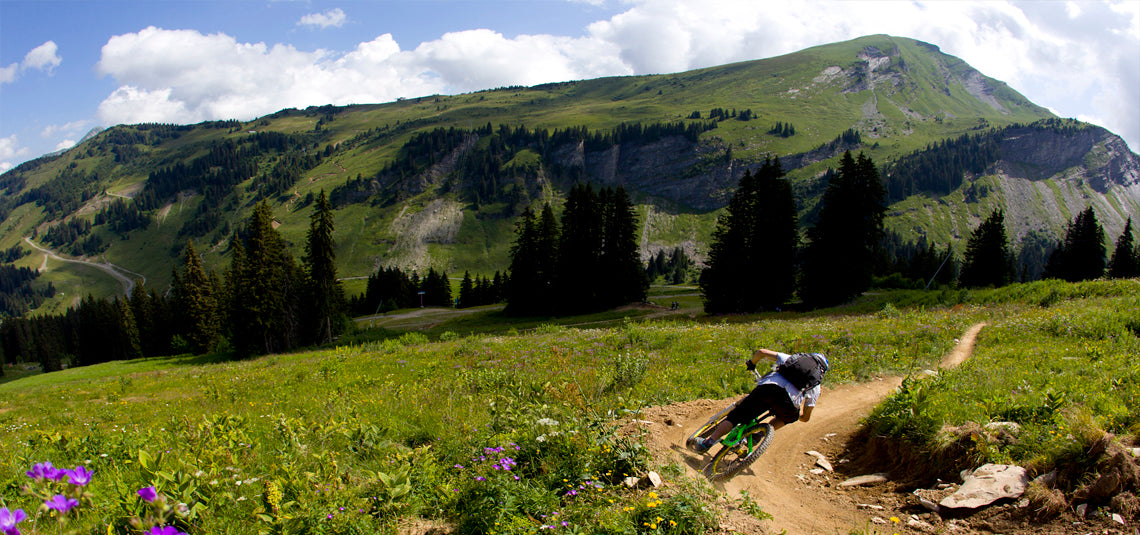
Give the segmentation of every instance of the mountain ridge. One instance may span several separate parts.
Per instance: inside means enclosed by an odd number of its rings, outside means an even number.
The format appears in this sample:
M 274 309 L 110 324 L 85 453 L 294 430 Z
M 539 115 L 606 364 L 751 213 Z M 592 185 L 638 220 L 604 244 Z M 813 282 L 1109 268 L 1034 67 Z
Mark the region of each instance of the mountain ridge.
M 887 182 L 909 154 L 935 154 L 938 145 L 954 139 L 992 139 L 1000 156 L 977 171 L 962 171 L 954 187 L 915 189 L 892 201 L 887 227 L 905 239 L 957 243 L 994 208 L 1006 208 L 1013 244 L 1034 232 L 1057 235 L 1085 204 L 1093 204 L 1110 240 L 1118 235 L 1126 217 L 1140 212 L 1140 161 L 1117 136 L 1099 127 L 1062 119 L 934 45 L 905 38 L 876 35 L 775 57 L 673 74 L 614 77 L 405 99 L 390 103 L 285 110 L 250 121 L 212 121 L 195 125 L 121 125 L 108 128 L 64 153 L 25 163 L 0 176 L 0 211 L 5 219 L 0 248 L 75 219 L 91 220 L 119 200 L 155 221 L 145 228 L 93 226 L 107 260 L 145 274 L 152 285 L 163 286 L 185 240 L 195 238 L 209 266 L 224 267 L 227 240 L 256 200 L 271 200 L 280 228 L 298 255 L 307 224 L 308 197 L 323 188 L 337 200 L 338 256 L 342 277 L 362 276 L 379 266 L 486 273 L 505 268 L 513 215 L 529 203 L 557 202 L 568 184 L 581 179 L 630 190 L 647 220 L 642 254 L 683 244 L 699 259 L 716 218 L 742 174 L 775 155 L 790 173 L 803 221 L 810 225 L 829 168 L 844 150 L 865 151 L 880 167 Z M 79 197 L 57 203 L 68 188 L 81 190 Z M 76 207 L 57 214 L 52 206 Z

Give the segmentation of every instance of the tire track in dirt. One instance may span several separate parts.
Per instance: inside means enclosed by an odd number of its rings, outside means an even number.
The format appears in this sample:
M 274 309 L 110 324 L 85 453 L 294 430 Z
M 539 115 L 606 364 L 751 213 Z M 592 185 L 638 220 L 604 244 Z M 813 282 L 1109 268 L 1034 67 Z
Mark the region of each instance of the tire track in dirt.
M 842 534 L 866 530 L 871 514 L 856 507 L 852 496 L 833 487 L 841 481 L 823 476 L 806 476 L 815 459 L 804 453 L 810 450 L 836 453 L 858 429 L 860 419 L 868 415 L 875 406 L 901 384 L 903 377 L 890 376 L 863 383 L 825 387 L 810 422 L 789 425 L 778 431 L 769 450 L 750 467 L 728 482 L 712 485 L 731 501 L 737 501 L 744 491 L 774 519 L 761 523 L 744 513 L 731 508 L 720 531 L 786 533 L 790 535 L 817 534 Z M 700 470 L 712 457 L 693 454 L 684 447 L 685 438 L 711 416 L 737 398 L 720 400 L 699 400 L 662 407 L 646 408 L 640 417 L 649 432 L 645 442 L 660 462 L 675 461 L 684 466 L 689 477 L 702 478 Z M 977 334 L 987 324 L 978 322 L 964 333 L 953 350 L 940 361 L 940 368 L 947 369 L 956 366 L 968 358 L 972 351 Z M 833 465 L 842 460 L 829 458 Z

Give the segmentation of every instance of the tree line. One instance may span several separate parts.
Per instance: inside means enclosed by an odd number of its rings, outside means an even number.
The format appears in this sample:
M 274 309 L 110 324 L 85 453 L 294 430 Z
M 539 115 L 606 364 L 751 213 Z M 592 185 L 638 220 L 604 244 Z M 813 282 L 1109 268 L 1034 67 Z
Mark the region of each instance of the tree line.
M 378 270 L 368 277 L 365 293 L 350 301 L 350 308 L 356 315 L 370 315 L 398 309 L 425 306 L 437 306 L 448 307 L 453 306 L 452 289 L 446 272 L 429 268 L 428 272 L 422 279 L 417 272 L 406 272 L 396 267 L 387 267 Z
M 60 369 L 64 365 L 87 365 L 104 361 L 189 352 L 230 351 L 239 356 L 286 351 L 300 346 L 330 341 L 346 327 L 346 303 L 336 275 L 331 204 L 323 191 L 316 200 L 300 264 L 288 252 L 285 241 L 273 227 L 272 209 L 264 201 L 256 205 L 244 228 L 236 232 L 231 242 L 231 263 L 222 275 L 205 269 L 192 241 L 187 243 L 181 264 L 174 271 L 170 290 L 161 294 L 137 283 L 129 296 L 112 300 L 86 299 L 62 315 L 7 319 L 0 328 L 0 355 L 9 360 L 40 361 L 47 372 Z
M 973 287 L 1002 286 L 1018 280 L 1018 270 L 1005 229 L 1003 210 L 995 210 L 967 238 L 960 264 L 949 244 L 940 249 L 935 243 L 903 244 L 882 228 L 887 194 L 873 160 L 861 154 L 856 158 L 846 152 L 821 199 L 817 223 L 806 231 L 806 243 L 801 243 L 791 190 L 778 160 L 768 160 L 754 173 L 747 171 L 715 228 L 706 267 L 701 273 L 700 285 L 707 313 L 767 311 L 789 304 L 796 296 L 808 308 L 846 303 L 874 285 L 940 284 Z M 1107 253 L 1103 228 L 1098 222 L 1091 206 L 1068 223 L 1064 237 L 1053 244 L 1042 277 L 1078 281 L 1102 277 L 1125 278 L 1140 276 L 1140 248 L 1134 241 L 1130 217 L 1110 257 Z
M 516 237 L 510 251 L 509 281 L 506 285 L 507 313 L 515 315 L 565 315 L 591 312 L 645 299 L 648 283 L 638 252 L 638 222 L 630 199 L 624 188 L 605 188 L 596 192 L 590 183 L 577 183 L 567 193 L 560 220 L 556 218 L 552 207 L 547 202 L 538 215 L 528 207 L 516 222 Z

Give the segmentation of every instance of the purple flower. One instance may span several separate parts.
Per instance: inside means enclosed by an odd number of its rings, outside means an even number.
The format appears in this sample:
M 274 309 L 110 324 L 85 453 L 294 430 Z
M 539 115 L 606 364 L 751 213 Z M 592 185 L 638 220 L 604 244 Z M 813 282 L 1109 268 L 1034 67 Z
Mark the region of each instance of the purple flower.
M 137 491 L 138 495 L 145 501 L 149 503 L 154 502 L 157 497 L 157 492 L 155 486 L 151 486 L 142 488 Z
M 482 476 L 478 476 L 473 479 L 476 481 L 486 481 L 486 478 Z
M 16 525 L 21 522 L 26 518 L 26 513 L 21 509 L 15 509 L 13 512 L 6 508 L 0 508 L 0 531 L 5 535 L 21 535 Z
M 184 532 L 179 531 L 178 529 L 172 526 L 153 526 L 150 530 L 146 532 L 146 535 L 189 535 Z
M 90 481 L 93 473 L 84 466 L 78 466 L 73 470 L 68 470 L 64 471 L 66 476 L 71 484 L 78 486 L 86 486 Z
M 25 474 L 34 479 L 42 479 L 58 481 L 64 476 L 64 471 L 54 467 L 51 462 L 36 463 L 32 469 Z
M 63 495 L 56 495 L 52 498 L 44 502 L 47 507 L 64 513 L 68 512 L 72 508 L 78 505 L 78 500 L 67 497 Z

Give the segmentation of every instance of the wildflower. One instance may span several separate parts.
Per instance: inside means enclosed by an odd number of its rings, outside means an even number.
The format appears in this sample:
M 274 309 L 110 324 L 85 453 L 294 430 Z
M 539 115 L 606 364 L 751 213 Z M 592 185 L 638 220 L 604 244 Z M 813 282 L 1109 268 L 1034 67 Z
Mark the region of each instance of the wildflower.
M 473 479 L 476 481 L 486 481 L 486 478 L 482 476 L 478 476 Z
M 138 490 L 137 492 L 140 497 L 145 501 L 149 503 L 153 503 L 157 497 L 157 492 L 155 486 L 150 486 Z
M 25 474 L 34 479 L 39 479 L 59 481 L 64 475 L 62 470 L 54 467 L 51 462 L 36 463 L 32 469 Z
M 67 497 L 63 495 L 57 495 L 43 503 L 50 509 L 58 510 L 61 513 L 66 513 L 72 508 L 78 505 L 78 500 Z
M 178 529 L 172 526 L 153 526 L 145 535 L 189 535 L 184 532 L 179 531 Z
M 454 468 L 462 470 L 463 468 L 464 470 L 464 466 L 459 464 L 456 464 L 455 463 Z
M 71 484 L 78 486 L 86 486 L 90 481 L 93 473 L 84 466 L 78 466 L 73 470 L 66 470 L 65 474 Z
M 888 519 L 893 523 L 899 523 L 900 521 L 899 517 L 893 516 Z
M 6 508 L 0 508 L 0 533 L 7 535 L 21 535 L 16 525 L 21 522 L 26 518 L 26 513 L 21 509 L 15 509 L 13 512 Z
M 648 495 L 649 498 L 654 500 L 659 496 L 654 492 L 650 492 Z

